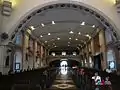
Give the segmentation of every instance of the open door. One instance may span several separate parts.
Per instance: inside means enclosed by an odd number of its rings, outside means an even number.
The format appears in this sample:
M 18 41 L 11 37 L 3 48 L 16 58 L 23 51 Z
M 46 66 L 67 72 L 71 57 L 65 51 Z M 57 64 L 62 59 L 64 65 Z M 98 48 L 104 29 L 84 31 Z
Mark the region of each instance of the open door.
M 101 54 L 97 54 L 99 55 L 94 56 L 94 68 L 98 70 L 101 70 Z

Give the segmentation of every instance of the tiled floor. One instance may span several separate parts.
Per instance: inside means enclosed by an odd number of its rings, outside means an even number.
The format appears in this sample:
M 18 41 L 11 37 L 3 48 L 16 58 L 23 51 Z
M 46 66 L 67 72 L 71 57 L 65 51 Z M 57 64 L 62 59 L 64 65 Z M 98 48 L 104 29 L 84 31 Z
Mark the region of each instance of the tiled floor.
M 56 78 L 56 79 L 53 84 L 49 90 L 77 90 L 77 88 L 70 77 L 68 76 L 70 75 L 65 75 L 59 74 Z

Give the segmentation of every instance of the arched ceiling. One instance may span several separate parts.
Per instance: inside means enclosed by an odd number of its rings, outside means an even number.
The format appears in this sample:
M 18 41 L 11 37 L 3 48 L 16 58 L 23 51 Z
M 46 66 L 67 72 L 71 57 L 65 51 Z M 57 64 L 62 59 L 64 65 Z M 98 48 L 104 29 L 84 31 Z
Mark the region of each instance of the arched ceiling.
M 61 8 L 55 8 L 47 10 L 42 11 L 41 13 L 35 16 L 33 16 L 31 20 L 27 23 L 26 27 L 30 27 L 32 29 L 34 27 L 34 31 L 33 29 L 32 34 L 33 35 L 38 38 L 39 38 L 39 40 L 46 44 L 49 48 L 58 47 L 73 47 L 82 46 L 87 41 L 96 33 L 96 29 L 99 27 L 103 27 L 101 23 L 91 14 L 86 12 L 83 10 L 76 9 L 72 8 L 63 8 L 59 7 Z M 50 35 L 47 34 L 50 33 Z M 31 27 L 32 25 L 32 28 Z

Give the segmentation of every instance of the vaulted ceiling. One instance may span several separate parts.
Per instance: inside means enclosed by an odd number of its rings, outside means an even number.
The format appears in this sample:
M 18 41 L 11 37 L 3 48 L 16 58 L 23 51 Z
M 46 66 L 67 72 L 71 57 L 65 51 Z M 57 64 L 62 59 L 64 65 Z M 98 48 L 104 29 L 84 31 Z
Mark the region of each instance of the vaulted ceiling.
M 26 27 L 31 27 L 33 29 L 32 34 L 33 35 L 38 38 L 41 42 L 45 43 L 49 48 L 68 47 L 73 47 L 82 46 L 88 40 L 89 40 L 92 35 L 96 32 L 96 28 L 99 26 L 100 27 L 102 27 L 101 23 L 93 16 L 89 13 L 86 12 L 82 10 L 78 10 L 70 8 L 52 8 L 54 9 L 46 10 L 42 11 L 41 13 L 35 16 L 27 23 Z

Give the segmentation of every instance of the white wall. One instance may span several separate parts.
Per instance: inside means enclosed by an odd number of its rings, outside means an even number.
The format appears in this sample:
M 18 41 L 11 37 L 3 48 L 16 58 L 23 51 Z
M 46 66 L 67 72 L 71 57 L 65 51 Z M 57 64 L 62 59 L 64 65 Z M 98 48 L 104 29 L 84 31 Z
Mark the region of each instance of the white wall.
M 90 8 L 96 9 L 100 10 L 96 12 L 103 14 L 102 15 L 108 19 L 108 17 L 110 21 L 112 21 L 111 23 L 114 25 L 119 34 L 120 34 L 120 19 L 117 14 L 116 9 L 116 8 L 112 2 L 112 0 L 18 0 L 16 1 L 20 1 L 19 2 L 18 6 L 14 8 L 11 16 L 9 17 L 5 17 L 2 19 L 4 20 L 2 23 L 3 26 L 1 28 L 3 29 L 1 29 L 2 31 L 11 32 L 15 29 L 16 25 L 18 25 L 20 20 L 21 19 L 22 19 L 31 12 L 41 7 L 46 6 L 49 4 L 62 3 L 69 3 L 67 2 L 78 4 L 89 7 Z M 82 3 L 79 3 L 80 2 Z

